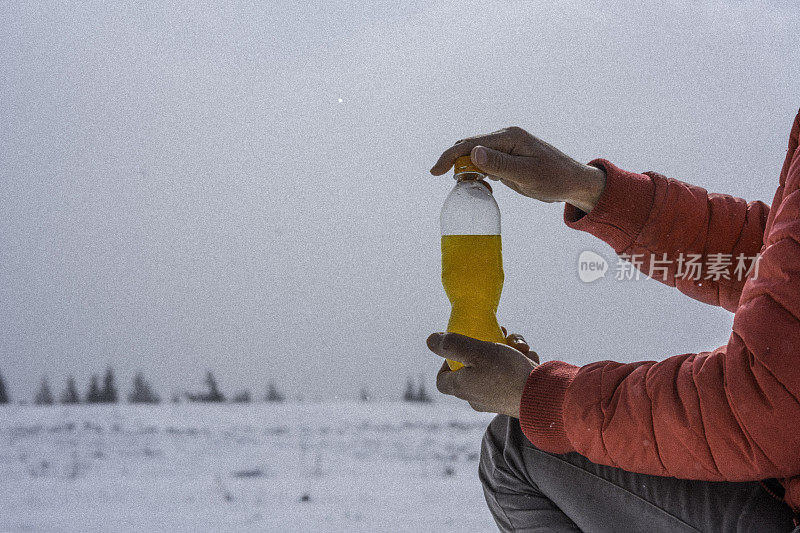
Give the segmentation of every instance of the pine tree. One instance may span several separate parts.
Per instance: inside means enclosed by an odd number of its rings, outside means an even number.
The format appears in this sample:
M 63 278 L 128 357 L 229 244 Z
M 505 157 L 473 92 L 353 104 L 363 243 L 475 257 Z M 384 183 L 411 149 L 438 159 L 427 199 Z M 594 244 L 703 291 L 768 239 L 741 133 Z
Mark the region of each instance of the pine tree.
M 90 382 L 89 390 L 87 391 L 86 398 L 86 403 L 99 403 L 101 400 L 101 391 L 99 385 L 99 379 L 96 374 L 92 374 Z
M 0 404 L 6 404 L 10 402 L 10 399 L 6 388 L 4 379 L 0 373 Z
M 220 391 L 216 381 L 211 371 L 208 371 L 206 377 L 206 383 L 208 390 L 206 397 L 206 401 L 211 402 L 224 402 L 225 398 L 223 394 Z
M 364 386 L 360 388 L 359 394 L 359 398 L 361 402 L 368 402 L 372 401 L 372 395 L 368 387 Z
M 40 386 L 39 390 L 36 395 L 33 402 L 37 405 L 52 405 L 54 402 L 52 394 L 46 377 L 43 377 Z
M 266 398 L 265 398 L 267 402 L 277 402 L 275 403 L 283 402 L 285 399 L 284 395 L 278 390 L 275 384 L 274 380 L 270 380 L 268 387 Z
M 116 403 L 118 400 L 118 393 L 116 389 L 113 369 L 108 366 L 104 378 L 104 385 L 100 395 L 100 401 L 104 403 Z
M 403 396 L 403 400 L 407 402 L 411 402 L 415 401 L 415 390 L 413 380 L 408 376 L 405 390 Z
M 211 371 L 207 371 L 205 382 L 207 388 L 207 392 L 199 394 L 186 393 L 186 396 L 189 401 L 196 402 L 225 402 L 225 396 L 220 391 L 216 381 Z
M 128 401 L 131 403 L 142 403 L 155 404 L 160 402 L 159 396 L 153 391 L 141 372 L 137 372 L 133 380 L 133 387 L 128 396 Z
M 251 403 L 251 396 L 249 390 L 245 390 L 236 394 L 231 400 L 235 403 Z
M 423 403 L 428 403 L 432 402 L 432 398 L 428 394 L 426 390 L 425 385 L 424 379 L 421 375 L 419 378 L 417 392 L 416 390 L 415 401 Z
M 70 375 L 67 380 L 66 388 L 62 393 L 60 400 L 62 404 L 76 404 L 80 403 L 80 399 L 76 387 L 74 378 Z

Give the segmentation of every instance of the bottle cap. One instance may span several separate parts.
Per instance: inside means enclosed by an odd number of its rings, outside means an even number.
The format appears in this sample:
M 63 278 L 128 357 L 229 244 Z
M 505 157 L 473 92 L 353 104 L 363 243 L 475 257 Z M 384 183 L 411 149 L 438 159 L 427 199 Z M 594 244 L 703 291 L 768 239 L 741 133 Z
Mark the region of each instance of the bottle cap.
M 477 173 L 482 175 L 486 174 L 473 164 L 471 159 L 469 155 L 465 155 L 457 158 L 454 164 L 454 176 L 463 173 Z

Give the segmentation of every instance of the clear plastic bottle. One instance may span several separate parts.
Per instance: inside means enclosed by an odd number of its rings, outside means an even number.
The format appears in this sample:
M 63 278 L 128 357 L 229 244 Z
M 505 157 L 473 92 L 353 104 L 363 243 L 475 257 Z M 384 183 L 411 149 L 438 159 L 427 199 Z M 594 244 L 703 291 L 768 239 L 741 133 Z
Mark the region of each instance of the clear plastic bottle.
M 502 261 L 500 212 L 489 185 L 484 179 L 486 175 L 473 165 L 469 156 L 462 156 L 457 159 L 454 166 L 454 177 L 458 181 L 445 200 L 440 214 L 442 261 L 442 283 L 452 306 L 447 331 L 459 333 L 484 341 L 501 342 L 505 340 L 496 317 L 496 313 L 502 291 L 504 276 Z M 447 360 L 452 371 L 464 366 L 459 362 Z

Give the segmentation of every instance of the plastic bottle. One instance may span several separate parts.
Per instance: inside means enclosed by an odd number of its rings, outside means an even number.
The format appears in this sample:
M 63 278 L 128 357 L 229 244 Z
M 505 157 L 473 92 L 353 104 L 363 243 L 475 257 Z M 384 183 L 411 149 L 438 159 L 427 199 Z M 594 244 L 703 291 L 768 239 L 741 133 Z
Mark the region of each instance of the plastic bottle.
M 447 330 L 485 341 L 504 342 L 504 337 L 496 317 L 496 313 L 502 291 L 504 276 L 502 261 L 500 211 L 483 173 L 473 165 L 469 156 L 462 156 L 457 159 L 454 166 L 454 176 L 457 182 L 443 204 L 440 217 L 442 260 L 442 282 L 452 307 Z M 452 371 L 464 366 L 458 362 L 447 360 Z

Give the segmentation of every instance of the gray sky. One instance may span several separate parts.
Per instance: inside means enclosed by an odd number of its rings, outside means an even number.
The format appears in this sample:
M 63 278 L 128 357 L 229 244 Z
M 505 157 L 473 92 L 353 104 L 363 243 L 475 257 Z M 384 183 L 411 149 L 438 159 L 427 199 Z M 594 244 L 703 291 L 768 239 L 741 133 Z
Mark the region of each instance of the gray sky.
M 45 372 L 59 391 L 65 375 L 73 373 L 84 390 L 89 373 L 113 364 L 127 390 L 130 373 L 141 368 L 163 393 L 200 385 L 204 369 L 214 369 L 226 391 L 247 387 L 259 392 L 272 376 L 294 397 L 352 397 L 363 383 L 387 398 L 400 394 L 406 374 L 425 374 L 431 386 L 440 361 L 424 347 L 427 334 L 444 328 L 450 311 L 440 283 L 438 212 L 453 182 L 427 174 L 439 152 L 460 138 L 517 124 L 584 161 L 601 155 L 632 171 L 654 170 L 721 192 L 771 201 L 800 90 L 800 15 L 793 1 L 662 2 L 645 7 L 639 2 L 469 2 L 284 2 L 177 3 L 167 6 L 0 2 L 0 368 L 16 398 L 26 397 Z M 495 187 L 502 213 L 506 283 L 499 321 L 524 335 L 545 359 L 557 358 L 580 364 L 602 359 L 633 361 L 713 348 L 727 341 L 732 318 L 727 312 L 697 303 L 653 281 L 580 283 L 574 263 L 586 248 L 613 258 L 606 244 L 562 226 L 560 204 L 542 204 Z

